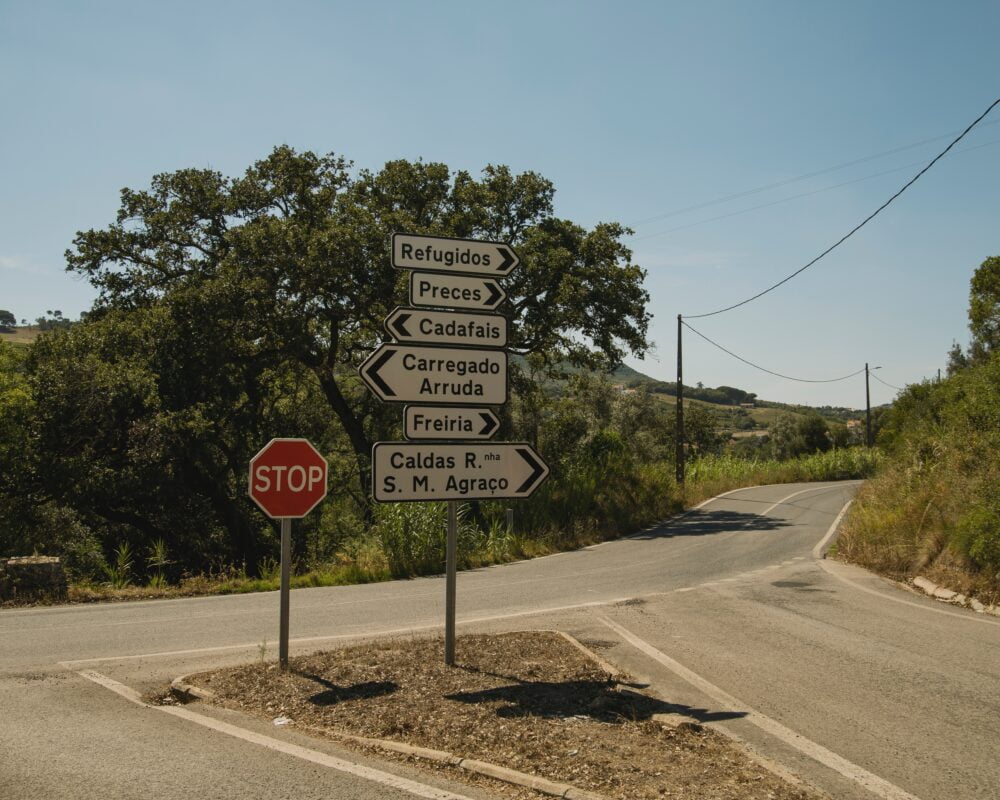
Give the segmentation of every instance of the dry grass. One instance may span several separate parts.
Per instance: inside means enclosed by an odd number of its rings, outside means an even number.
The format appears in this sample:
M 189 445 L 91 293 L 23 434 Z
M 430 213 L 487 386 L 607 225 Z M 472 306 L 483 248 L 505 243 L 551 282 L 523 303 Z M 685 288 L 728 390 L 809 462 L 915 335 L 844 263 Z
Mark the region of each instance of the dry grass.
M 493 636 L 479 635 L 458 638 L 458 667 L 444 667 L 441 640 L 413 640 L 370 643 L 293 659 L 287 672 L 265 662 L 193 677 L 192 682 L 215 691 L 219 703 L 269 719 L 286 715 L 296 727 L 336 739 L 339 733 L 399 741 L 498 764 L 623 800 L 688 797 L 702 800 L 819 798 L 815 793 L 788 784 L 753 761 L 721 735 L 697 725 L 670 727 L 654 721 L 653 715 L 678 709 L 616 680 L 559 635 L 542 631 Z

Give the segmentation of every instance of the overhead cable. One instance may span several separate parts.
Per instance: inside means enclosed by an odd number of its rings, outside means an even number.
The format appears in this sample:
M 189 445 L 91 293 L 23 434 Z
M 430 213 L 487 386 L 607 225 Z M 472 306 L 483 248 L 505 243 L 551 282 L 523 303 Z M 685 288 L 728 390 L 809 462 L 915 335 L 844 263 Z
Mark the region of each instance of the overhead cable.
M 864 367 L 850 374 L 836 378 L 828 379 L 804 379 L 786 375 L 770 370 L 752 362 L 734 353 L 706 336 L 695 329 L 682 319 L 682 324 L 697 335 L 717 348 L 740 361 L 754 368 L 777 377 L 793 381 L 807 383 L 829 383 L 841 381 L 856 376 L 865 371 Z
M 870 376 L 879 382 L 883 384 L 888 387 L 898 391 L 905 391 L 902 388 L 891 384 L 883 380 L 876 375 L 872 372 L 870 372 Z
M 774 290 L 803 272 L 828 254 L 852 236 L 880 213 L 913 184 L 937 162 L 942 158 L 1000 103 L 1000 97 L 992 102 L 988 108 L 942 151 L 877 209 L 836 242 L 803 266 L 770 287 L 744 300 L 729 306 L 710 312 L 694 315 L 684 315 L 693 319 L 712 316 L 730 311 L 749 303 Z
M 658 220 L 721 204 L 826 174 L 908 150 L 955 135 L 958 131 L 948 133 L 925 139 L 830 167 L 754 188 L 726 195 L 712 200 L 654 215 L 631 224 L 636 227 Z M 1000 124 L 1000 119 L 983 124 L 988 125 Z
M 919 165 L 924 162 L 919 161 L 860 177 L 851 180 L 782 198 L 764 203 L 692 222 L 654 233 L 633 237 L 633 241 L 643 241 L 712 222 L 740 215 L 761 209 L 822 193 L 893 173 Z M 1000 138 L 982 144 L 956 151 L 955 155 L 966 153 L 986 147 L 1000 144 Z

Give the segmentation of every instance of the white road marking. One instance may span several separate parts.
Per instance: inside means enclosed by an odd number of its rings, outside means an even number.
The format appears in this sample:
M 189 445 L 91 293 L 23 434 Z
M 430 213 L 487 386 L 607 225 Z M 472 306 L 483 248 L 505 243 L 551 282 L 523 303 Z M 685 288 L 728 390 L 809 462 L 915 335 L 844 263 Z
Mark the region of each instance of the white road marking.
M 845 504 L 831 524 L 823 538 L 815 546 L 812 551 L 812 557 L 815 559 L 821 559 L 825 558 L 825 550 L 828 543 L 836 533 L 843 518 L 853 503 L 853 498 Z
M 817 563 L 829 574 L 858 590 L 886 600 L 920 609 L 926 612 L 946 615 L 964 621 L 994 625 L 1000 625 L 1000 620 L 993 619 L 981 616 L 972 611 L 960 612 L 936 607 L 932 605 L 911 601 L 867 587 L 854 581 L 839 573 L 838 568 L 841 565 L 822 560 Z
M 598 615 L 599 620 L 636 648 L 673 672 L 721 705 L 733 710 L 739 709 L 746 713 L 745 719 L 800 752 L 862 786 L 885 800 L 919 800 L 914 795 L 836 754 L 747 705 L 668 656 L 617 623 L 602 615 Z
M 147 653 L 107 656 L 57 662 L 68 670 L 86 664 L 93 664 L 111 661 L 126 661 L 140 659 L 161 658 L 243 650 L 253 650 L 259 647 L 259 642 L 233 645 Z M 510 613 L 457 619 L 457 625 L 465 625 L 589 608 L 614 605 L 632 599 L 628 596 L 599 601 L 595 601 Z M 441 622 L 420 626 L 374 631 L 290 639 L 290 645 L 298 645 L 343 640 L 356 640 L 387 636 L 405 636 L 442 628 Z
M 825 551 L 827 544 L 837 531 L 842 520 L 852 503 L 853 499 L 846 503 L 837 516 L 822 539 L 813 549 L 812 554 L 824 571 L 856 589 L 883 599 L 920 609 L 927 612 L 941 614 L 967 621 L 990 624 L 1000 624 L 1000 622 L 975 615 L 971 612 L 964 613 L 945 609 L 911 601 L 864 586 L 848 578 L 825 559 Z
M 155 706 L 144 702 L 137 691 L 100 673 L 85 669 L 76 673 L 137 705 L 169 714 L 229 736 L 290 756 L 412 794 L 430 800 L 473 800 L 467 796 L 440 789 L 392 774 L 261 734 L 194 712 L 187 708 L 172 706 Z

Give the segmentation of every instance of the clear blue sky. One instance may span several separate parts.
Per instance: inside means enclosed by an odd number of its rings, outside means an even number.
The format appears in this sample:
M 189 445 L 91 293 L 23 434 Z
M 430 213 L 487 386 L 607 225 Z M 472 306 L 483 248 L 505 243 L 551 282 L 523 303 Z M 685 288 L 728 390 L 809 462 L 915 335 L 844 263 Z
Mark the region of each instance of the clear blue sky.
M 279 144 L 348 156 L 359 166 L 377 168 L 390 158 L 421 158 L 476 172 L 489 162 L 538 171 L 556 183 L 556 213 L 587 225 L 611 219 L 635 226 L 634 259 L 647 269 L 656 353 L 633 366 L 662 380 L 674 377 L 676 315 L 712 311 L 766 287 L 816 256 L 884 201 L 927 161 L 948 143 L 944 138 L 756 194 L 639 224 L 642 220 L 961 130 L 1000 95 L 1000 5 L 994 0 L 954 2 L 506 2 L 27 2 L 0 0 L 0 305 L 29 320 L 52 308 L 74 317 L 94 299 L 90 285 L 64 272 L 63 254 L 77 230 L 105 226 L 114 218 L 120 187 L 145 187 L 154 173 L 195 166 L 236 174 Z M 743 309 L 691 323 L 709 337 L 767 368 L 805 378 L 837 377 L 870 363 L 883 366 L 877 375 L 898 386 L 935 374 L 953 340 L 965 342 L 968 281 L 977 264 L 1000 249 L 1000 125 L 980 125 L 948 156 L 863 231 L 797 279 Z M 835 384 L 795 384 L 754 371 L 690 335 L 685 339 L 686 381 L 740 386 L 768 398 L 813 404 L 864 405 L 863 377 Z M 873 381 L 873 403 L 890 400 L 894 391 Z M 862 178 L 848 185 L 795 199 L 787 198 Z M 712 221 L 705 220 L 767 203 L 773 205 Z M 999 107 L 983 123 L 1000 121 Z

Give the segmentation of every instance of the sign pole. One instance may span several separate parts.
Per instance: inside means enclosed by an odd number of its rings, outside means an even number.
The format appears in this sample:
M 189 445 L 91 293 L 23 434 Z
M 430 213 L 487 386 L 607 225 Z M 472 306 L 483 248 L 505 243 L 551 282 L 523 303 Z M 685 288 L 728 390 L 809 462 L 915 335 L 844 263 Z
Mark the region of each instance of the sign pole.
M 289 601 L 291 518 L 283 517 L 281 521 L 281 537 L 280 548 L 281 554 L 280 577 L 280 605 L 279 628 L 279 659 L 280 669 L 288 669 L 289 629 Z
M 446 555 L 446 610 L 445 633 L 445 664 L 452 667 L 455 662 L 455 635 L 457 564 L 457 534 L 458 530 L 457 509 L 457 501 L 448 501 L 448 521 Z

